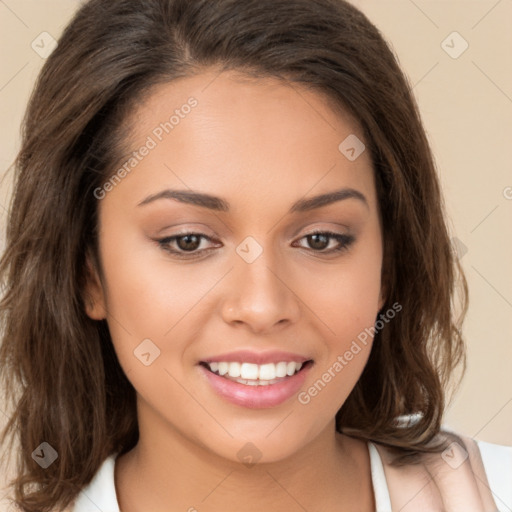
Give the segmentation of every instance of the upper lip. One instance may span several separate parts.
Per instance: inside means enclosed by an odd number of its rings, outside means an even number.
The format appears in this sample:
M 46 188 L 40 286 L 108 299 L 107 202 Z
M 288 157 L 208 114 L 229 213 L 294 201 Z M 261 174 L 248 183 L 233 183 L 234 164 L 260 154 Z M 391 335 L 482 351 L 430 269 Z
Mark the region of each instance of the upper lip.
M 216 362 L 246 362 L 261 365 L 263 364 L 285 362 L 292 362 L 303 363 L 311 359 L 302 355 L 284 351 L 274 351 L 258 352 L 247 350 L 238 350 L 203 359 L 201 362 L 207 363 Z

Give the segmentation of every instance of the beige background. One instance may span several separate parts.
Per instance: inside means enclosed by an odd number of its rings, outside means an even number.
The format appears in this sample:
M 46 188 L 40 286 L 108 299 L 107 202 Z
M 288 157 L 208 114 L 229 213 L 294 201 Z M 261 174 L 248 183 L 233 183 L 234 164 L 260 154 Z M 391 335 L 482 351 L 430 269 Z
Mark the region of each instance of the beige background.
M 445 423 L 466 435 L 490 442 L 512 445 L 512 222 L 512 32 L 509 21 L 512 17 L 512 0 L 449 1 L 445 0 L 352 0 L 382 32 L 393 48 L 414 89 L 435 156 L 443 186 L 453 234 L 459 241 L 461 260 L 466 271 L 470 289 L 470 306 L 464 330 L 468 346 L 468 369 L 462 385 L 447 413 Z M 44 59 L 31 48 L 31 43 L 44 31 L 56 38 L 81 2 L 70 0 L 0 0 L 0 38 L 2 50 L 2 65 L 0 69 L 1 150 L 0 159 L 2 173 L 11 165 L 19 145 L 19 126 L 28 97 Z M 10 178 L 6 178 L 0 190 L 0 220 L 3 233 L 10 194 Z M 469 46 L 459 57 L 451 58 L 463 49 L 465 40 Z M 0 402 L 0 421 L 6 420 Z

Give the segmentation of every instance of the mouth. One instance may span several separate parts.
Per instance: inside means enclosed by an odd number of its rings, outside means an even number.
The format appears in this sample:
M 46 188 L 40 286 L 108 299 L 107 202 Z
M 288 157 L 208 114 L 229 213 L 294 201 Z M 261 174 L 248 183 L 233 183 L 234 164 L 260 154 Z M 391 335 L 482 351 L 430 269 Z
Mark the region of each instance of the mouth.
M 229 380 L 248 386 L 266 386 L 276 384 L 294 376 L 305 368 L 313 364 L 313 360 L 306 360 L 305 362 L 285 361 L 281 361 L 277 363 L 269 363 L 260 365 L 247 362 L 236 362 L 221 361 L 209 362 L 200 362 L 200 365 L 204 367 L 212 373 Z
M 211 390 L 224 400 L 232 404 L 247 408 L 258 409 L 275 407 L 292 398 L 301 388 L 314 361 L 302 358 L 301 362 L 285 360 L 274 363 L 257 364 L 245 361 L 200 361 L 199 366 Z

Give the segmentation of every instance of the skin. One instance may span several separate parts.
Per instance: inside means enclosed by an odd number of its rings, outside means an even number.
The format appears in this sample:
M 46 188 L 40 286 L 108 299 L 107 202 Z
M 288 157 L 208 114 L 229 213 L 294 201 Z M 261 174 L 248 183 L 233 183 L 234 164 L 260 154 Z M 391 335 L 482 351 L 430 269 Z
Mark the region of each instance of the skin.
M 120 364 L 136 390 L 140 439 L 136 447 L 116 460 L 115 483 L 122 512 L 185 510 L 217 511 L 340 510 L 375 510 L 367 444 L 335 432 L 335 415 L 359 379 L 369 355 L 372 340 L 305 406 L 294 396 L 279 406 L 253 410 L 226 402 L 211 389 L 197 363 L 206 357 L 244 348 L 260 351 L 278 349 L 305 355 L 315 361 L 301 390 L 308 390 L 366 328 L 372 326 L 386 297 L 381 285 L 383 244 L 372 164 L 368 150 L 351 162 L 337 148 L 350 133 L 364 139 L 356 121 L 333 111 L 328 100 L 316 92 L 272 79 L 254 81 L 237 73 L 206 70 L 202 74 L 157 86 L 132 114 L 129 146 L 135 152 L 160 123 L 193 96 L 199 104 L 120 182 L 99 203 L 100 257 L 104 275 L 103 283 L 97 276 L 87 284 L 91 302 L 86 313 L 92 318 L 107 320 Z M 194 190 L 221 197 L 232 205 L 229 212 L 221 212 L 164 198 L 138 207 L 146 197 L 166 189 Z M 287 213 L 294 201 L 346 187 L 354 188 L 366 196 L 367 204 L 353 197 L 304 213 Z M 206 234 L 196 245 L 200 257 L 180 260 L 153 241 L 185 231 Z M 354 236 L 354 242 L 341 252 L 324 254 L 340 244 L 330 237 L 320 249 L 306 236 L 316 229 Z M 264 252 L 250 264 L 240 257 L 235 249 L 248 235 L 255 239 Z M 149 337 L 161 354 L 147 367 L 133 353 L 139 344 Z M 248 441 L 255 445 L 262 458 L 251 468 L 241 463 L 237 454 Z M 171 247 L 186 254 L 186 242 L 171 241 Z

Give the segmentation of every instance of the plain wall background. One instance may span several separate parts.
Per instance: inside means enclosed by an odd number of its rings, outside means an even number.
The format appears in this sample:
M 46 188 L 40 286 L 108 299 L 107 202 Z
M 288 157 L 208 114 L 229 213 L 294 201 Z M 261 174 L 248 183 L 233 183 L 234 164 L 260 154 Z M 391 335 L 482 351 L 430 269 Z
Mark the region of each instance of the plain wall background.
M 381 31 L 394 50 L 414 89 L 437 164 L 443 188 L 453 236 L 458 239 L 459 253 L 469 282 L 470 304 L 464 330 L 468 348 L 468 369 L 460 389 L 447 411 L 445 424 L 468 436 L 494 443 L 512 445 L 512 222 L 512 34 L 509 21 L 512 17 L 512 0 L 391 0 L 352 0 Z M 2 65 L 0 69 L 1 150 L 0 159 L 2 174 L 10 166 L 19 147 L 19 127 L 28 98 L 44 59 L 31 48 L 32 42 L 41 40 L 40 33 L 47 32 L 56 39 L 81 2 L 70 0 L 1 0 L 0 5 L 0 38 L 2 50 Z M 0 189 L 0 249 L 4 248 L 3 235 L 11 188 L 10 174 Z M 0 402 L 0 423 L 6 420 Z M 467 49 L 457 57 L 467 43 Z

